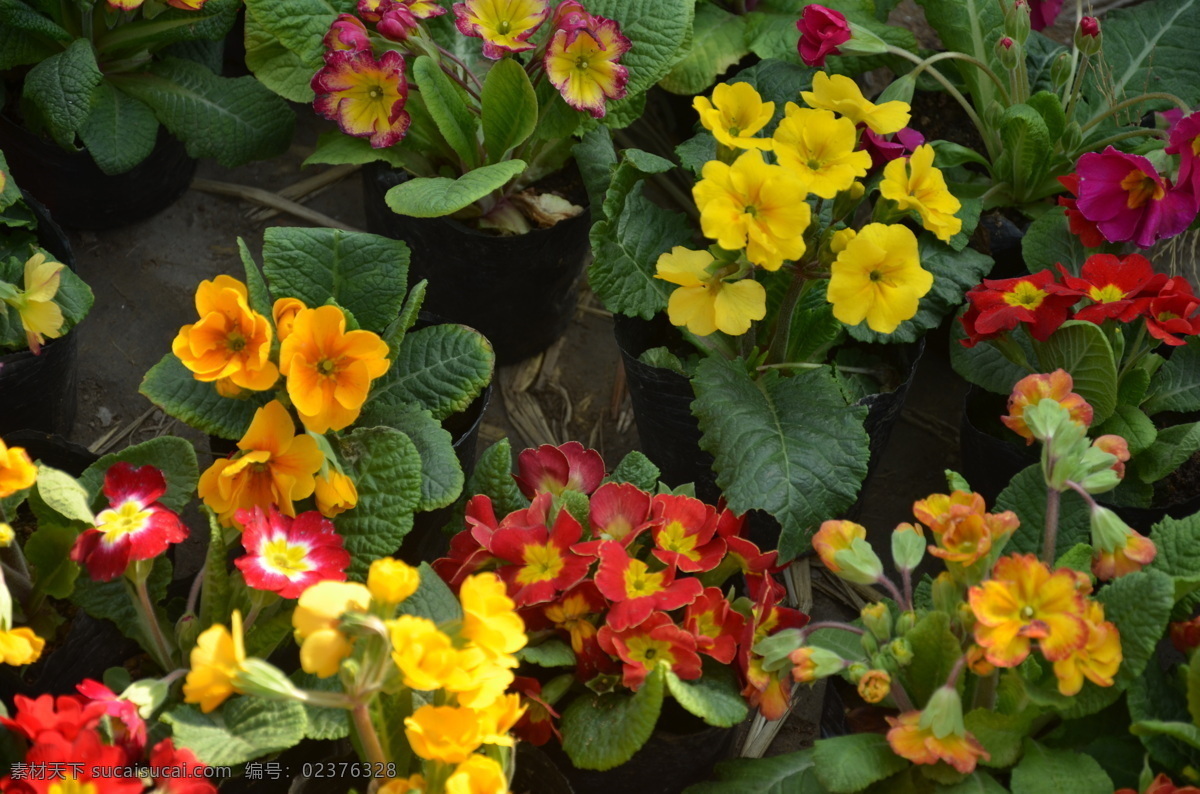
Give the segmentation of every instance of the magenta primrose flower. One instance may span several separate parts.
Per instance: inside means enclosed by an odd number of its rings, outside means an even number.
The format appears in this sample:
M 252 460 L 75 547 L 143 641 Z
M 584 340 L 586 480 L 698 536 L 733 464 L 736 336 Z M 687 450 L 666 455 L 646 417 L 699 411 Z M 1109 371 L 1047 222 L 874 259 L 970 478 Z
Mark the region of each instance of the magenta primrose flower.
M 107 470 L 102 491 L 111 505 L 96 516 L 96 526 L 86 530 L 77 537 L 70 553 L 70 558 L 86 568 L 89 576 L 96 581 L 111 581 L 123 575 L 131 562 L 151 559 L 163 553 L 171 544 L 180 542 L 188 537 L 188 531 L 177 514 L 157 502 L 166 493 L 167 487 L 162 471 L 150 465 L 135 468 L 127 462 L 118 462 Z
M 1076 169 L 1079 179 L 1077 208 L 1087 220 L 1094 222 L 1109 242 L 1131 241 L 1143 248 L 1151 247 L 1158 239 L 1177 235 L 1189 225 L 1197 214 L 1195 200 L 1189 187 L 1173 188 L 1170 181 L 1160 176 L 1147 158 L 1122 152 L 1109 145 L 1103 152 L 1093 152 L 1081 155 Z
M 1186 187 L 1192 195 L 1194 208 L 1200 211 L 1200 155 L 1200 113 L 1193 113 L 1177 119 L 1172 125 L 1169 132 L 1169 144 L 1164 151 L 1170 154 L 1180 155 L 1180 165 L 1176 181 L 1180 188 Z

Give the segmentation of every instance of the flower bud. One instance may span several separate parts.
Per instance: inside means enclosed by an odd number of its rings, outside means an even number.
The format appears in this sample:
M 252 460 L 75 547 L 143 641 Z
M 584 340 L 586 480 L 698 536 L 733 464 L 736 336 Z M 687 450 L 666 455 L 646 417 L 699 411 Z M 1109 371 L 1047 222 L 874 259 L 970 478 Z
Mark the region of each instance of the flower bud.
M 0 522 L 0 548 L 5 548 L 11 545 L 15 537 L 14 531 L 10 524 L 2 522 Z
M 895 660 L 898 665 L 902 667 L 906 666 L 912 662 L 913 658 L 913 653 L 911 645 L 905 638 L 899 637 L 888 644 L 886 650 Z
M 950 735 L 962 736 L 966 733 L 963 715 L 961 698 L 953 686 L 941 686 L 930 698 L 920 717 L 919 725 L 923 729 L 931 730 L 935 737 L 942 739 Z
M 851 683 L 857 684 L 870 669 L 867 665 L 861 662 L 853 662 L 846 669 L 846 676 Z
M 882 563 L 866 540 L 866 530 L 862 526 L 850 521 L 829 520 L 824 522 L 812 540 L 813 547 L 828 570 L 846 580 L 854 583 L 868 585 L 877 582 L 883 573 Z
M 1019 44 L 1023 44 L 1027 40 L 1031 27 L 1031 10 L 1026 0 L 1014 0 L 1004 7 L 1004 27 L 1005 33 Z
M 137 707 L 139 715 L 144 719 L 149 719 L 163 704 L 167 698 L 170 688 L 162 679 L 143 679 L 131 683 L 120 695 L 120 699 L 129 701 Z
M 906 634 L 915 626 L 917 618 L 916 613 L 912 611 L 907 611 L 902 613 L 896 623 L 895 632 L 898 636 L 902 636 Z
M 837 653 L 815 646 L 804 646 L 793 651 L 790 656 L 793 666 L 792 674 L 793 680 L 799 683 L 812 683 L 819 679 L 841 672 L 846 667 L 846 662 Z
M 1062 52 L 1052 63 L 1050 73 L 1055 92 L 1061 91 L 1066 85 L 1071 76 L 1071 58 L 1070 54 L 1066 52 Z
M 418 570 L 401 561 L 388 557 L 373 561 L 368 572 L 367 586 L 373 600 L 386 604 L 399 604 L 413 594 L 418 589 L 420 576 Z
M 1181 653 L 1188 654 L 1200 645 L 1200 615 L 1187 621 L 1175 622 L 1170 624 L 1169 631 L 1172 644 Z
M 869 670 L 858 680 L 857 687 L 859 696 L 868 703 L 877 704 L 884 700 L 890 692 L 891 676 L 884 670 Z
M 892 622 L 891 614 L 887 605 L 881 601 L 863 607 L 860 614 L 864 625 L 876 639 L 885 643 L 891 636 Z
M 195 614 L 191 613 L 186 613 L 175 623 L 175 634 L 179 647 L 186 648 L 194 646 L 200 633 L 200 622 Z
M 861 637 L 861 644 L 865 652 L 868 656 L 876 654 L 879 649 L 879 643 L 873 634 L 868 632 L 863 634 Z
M 916 568 L 924 556 L 927 545 L 921 528 L 910 523 L 901 523 L 895 529 L 892 536 L 892 557 L 897 569 L 910 571 Z
M 934 609 L 949 614 L 955 614 L 958 604 L 963 603 L 961 591 L 948 572 L 942 572 L 934 580 L 932 586 L 932 598 Z
M 1012 70 L 1017 68 L 1023 56 L 1023 48 L 1013 37 L 1005 36 L 999 39 L 995 46 L 995 52 L 1002 65 L 1007 69 Z
M 1102 34 L 1098 20 L 1094 17 L 1085 16 L 1080 19 L 1080 23 L 1074 34 L 1074 46 L 1087 57 L 1097 54 L 1102 48 Z
M 1153 541 L 1130 528 L 1116 513 L 1097 504 L 1092 509 L 1090 515 L 1091 537 L 1093 549 L 1092 572 L 1099 580 L 1106 581 L 1137 571 L 1154 560 L 1157 550 Z

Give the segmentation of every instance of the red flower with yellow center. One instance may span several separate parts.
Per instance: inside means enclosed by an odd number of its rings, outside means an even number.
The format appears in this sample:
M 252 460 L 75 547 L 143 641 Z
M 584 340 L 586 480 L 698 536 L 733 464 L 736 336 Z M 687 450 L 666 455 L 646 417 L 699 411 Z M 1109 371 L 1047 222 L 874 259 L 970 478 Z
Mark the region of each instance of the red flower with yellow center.
M 500 561 L 484 546 L 498 525 L 490 498 L 480 493 L 469 500 L 465 509 L 465 521 L 470 528 L 456 534 L 451 538 L 449 556 L 437 559 L 430 566 L 455 592 L 467 576 L 487 566 Z
M 598 616 L 607 608 L 608 603 L 592 581 L 583 581 L 564 593 L 558 601 L 543 608 L 545 616 L 557 629 L 568 632 L 573 650 L 576 654 L 582 654 L 586 641 L 597 634 L 595 623 L 589 618 Z
M 52 732 L 43 733 L 28 749 L 23 760 L 26 771 L 21 779 L 14 781 L 10 775 L 0 780 L 0 790 L 22 794 L 137 794 L 145 790 L 145 784 L 139 778 L 122 778 L 114 775 L 115 771 L 133 764 L 137 759 L 130 758 L 122 747 L 104 744 L 97 729 L 87 729 L 68 739 L 61 734 Z M 39 775 L 30 773 L 38 769 L 47 771 Z
M 690 604 L 701 594 L 703 587 L 699 580 L 693 578 L 675 579 L 674 569 L 669 567 L 660 571 L 651 571 L 646 563 L 630 557 L 620 543 L 606 540 L 600 547 L 600 565 L 594 579 L 600 592 L 613 603 L 607 618 L 608 625 L 618 632 L 641 623 L 655 610 L 669 611 Z
M 394 145 L 404 137 L 410 123 L 410 116 L 404 108 L 408 91 L 403 57 L 394 50 L 387 50 L 378 61 L 374 59 L 370 50 L 331 50 L 325 54 L 325 66 L 314 75 L 310 85 L 316 96 L 313 105 L 316 112 L 324 118 L 337 122 L 342 131 L 348 135 L 368 138 L 373 148 L 384 148 Z
M 292 330 L 280 347 L 280 370 L 287 378 L 287 391 L 305 427 L 317 433 L 343 429 L 356 420 L 367 397 L 371 381 L 385 374 L 389 365 L 387 344 L 376 334 L 363 330 L 345 331 L 345 314 L 335 305 L 302 310 L 296 314 Z
M 1085 678 L 1102 687 L 1114 686 L 1114 677 L 1120 666 L 1123 657 L 1118 629 L 1113 623 L 1105 621 L 1103 607 L 1099 602 L 1087 600 L 1086 619 L 1088 634 L 1086 644 L 1064 659 L 1054 661 L 1053 665 L 1060 693 L 1066 696 L 1073 696 L 1081 690 Z
M 1024 420 L 1024 413 L 1027 408 L 1036 405 L 1043 399 L 1055 400 L 1067 410 L 1071 419 L 1085 427 L 1090 426 L 1093 418 L 1093 407 L 1080 395 L 1073 392 L 1073 378 L 1065 370 L 1060 369 L 1048 374 L 1035 374 L 1024 377 L 1015 385 L 1008 401 L 1008 414 L 1000 419 L 1009 429 L 1026 439 L 1028 445 L 1034 442 L 1033 433 Z
M 588 520 L 593 540 L 575 545 L 575 553 L 596 557 L 598 553 L 600 544 L 607 540 L 616 541 L 627 547 L 644 531 L 651 526 L 651 495 L 631 484 L 610 482 L 600 486 L 592 495 L 589 501 L 589 513 Z
M 282 598 L 296 598 L 311 585 L 324 580 L 345 581 L 350 557 L 332 523 L 315 511 L 303 513 L 293 519 L 281 514 L 271 505 L 268 515 L 261 507 L 256 506 L 249 510 L 239 510 L 235 516 L 243 528 L 241 539 L 247 554 L 234 561 L 251 588 L 279 593 Z
M 647 675 L 659 665 L 667 663 L 678 677 L 685 680 L 698 679 L 702 674 L 700 657 L 696 654 L 695 638 L 691 634 L 675 625 L 666 613 L 654 612 L 638 624 L 619 631 L 608 625 L 601 627 L 598 635 L 601 648 L 610 654 L 619 657 L 623 663 L 623 684 L 635 691 L 640 689 Z
M 621 34 L 619 26 L 615 21 L 603 17 L 591 15 L 587 27 L 558 28 L 548 42 L 544 62 L 546 75 L 568 104 L 575 109 L 588 112 L 595 118 L 602 118 L 606 113 L 605 102 L 625 97 L 629 71 L 617 61 L 631 46 L 630 41 Z
M 118 462 L 108 469 L 105 475 L 103 492 L 110 506 L 96 516 L 97 525 L 85 531 L 77 537 L 70 554 L 72 560 L 86 567 L 90 578 L 99 581 L 110 581 L 123 575 L 132 561 L 151 559 L 163 553 L 171 544 L 180 542 L 188 537 L 188 531 L 177 515 L 157 502 L 167 491 L 165 479 L 160 469 L 148 465 L 136 468 L 126 462 Z
M 1097 254 L 1088 258 L 1081 270 L 1080 277 L 1073 276 L 1062 265 L 1058 265 L 1063 284 L 1057 292 L 1091 299 L 1094 303 L 1076 312 L 1074 318 L 1100 324 L 1106 319 L 1114 318 L 1122 322 L 1131 322 L 1139 313 L 1134 299 L 1157 294 L 1169 278 L 1164 274 L 1156 274 L 1149 260 L 1137 253 L 1122 257 L 1110 254 Z
M 195 305 L 200 321 L 181 327 L 172 344 L 172 352 L 199 381 L 216 383 L 218 390 L 231 397 L 241 389 L 261 391 L 271 388 L 279 377 L 279 371 L 270 358 L 272 339 L 271 323 L 269 319 L 249 309 L 246 285 L 228 275 L 221 275 L 210 281 L 202 281 L 195 292 Z
M 777 565 L 778 552 L 774 550 L 764 553 L 757 545 L 741 536 L 746 523 L 745 516 L 737 516 L 726 507 L 717 515 L 717 535 L 725 540 L 727 551 L 725 557 L 717 571 L 740 571 L 745 578 L 748 596 L 756 602 L 762 599 L 763 589 L 773 591 L 773 597 L 767 599 L 773 604 L 782 598 L 782 586 L 775 582 L 769 574 L 782 570 L 783 566 Z
M 554 596 L 581 581 L 587 573 L 591 560 L 573 553 L 571 547 L 582 535 L 582 525 L 565 509 L 560 509 L 552 528 L 547 528 L 544 524 L 526 528 L 501 526 L 492 534 L 488 548 L 495 557 L 512 564 L 499 567 L 496 571 L 507 584 L 512 598 L 519 608 L 552 600 Z M 537 496 L 532 510 L 547 509 L 553 497 L 548 493 Z
M 604 461 L 597 451 L 586 449 L 580 442 L 572 441 L 556 447 L 552 445 L 542 445 L 535 449 L 524 449 L 518 456 L 516 482 L 521 491 L 527 498 L 532 499 L 539 493 L 548 492 L 557 496 L 565 490 L 573 490 L 589 495 L 598 488 L 604 476 Z
M 657 559 L 684 572 L 699 572 L 712 570 L 721 562 L 726 550 L 725 540 L 716 536 L 716 512 L 713 507 L 693 498 L 681 495 L 660 494 L 653 497 L 652 514 L 654 525 L 652 532 L 656 547 L 652 552 Z
M 1085 605 L 1077 587 L 1076 577 L 1069 569 L 1063 568 L 1053 572 L 1032 554 L 1010 556 L 999 559 L 993 571 L 993 578 L 969 589 L 968 600 L 977 622 L 974 629 L 976 642 L 984 648 L 987 661 L 999 667 L 1015 667 L 1028 656 L 1032 640 L 1037 639 L 1044 656 L 1051 661 L 1063 660 L 1086 644 L 1088 633 L 1084 619 Z
M 765 591 L 752 609 L 752 620 L 744 627 L 738 649 L 738 665 L 747 683 L 742 693 L 751 707 L 757 707 L 768 720 L 781 719 L 789 707 L 792 677 L 786 666 L 776 671 L 768 672 L 763 669 L 763 657 L 753 651 L 753 647 L 759 642 L 776 633 L 788 629 L 801 628 L 809 622 L 809 617 L 798 610 L 779 606 L 768 601 L 769 593 Z
M 1168 345 L 1181 346 L 1187 342 L 1183 337 L 1200 334 L 1200 300 L 1194 294 L 1190 284 L 1184 277 L 1175 277 L 1168 280 L 1155 296 L 1138 299 L 1138 310 L 1144 319 L 1146 331 L 1153 337 Z
M 697 650 L 725 664 L 731 663 L 736 655 L 738 641 L 745 627 L 745 618 L 733 609 L 717 587 L 709 587 L 704 590 L 700 597 L 686 607 L 683 627 L 695 637 Z
M 534 45 L 528 41 L 550 14 L 548 0 L 467 0 L 453 5 L 458 30 L 465 36 L 482 38 L 484 57 L 498 60 L 507 54 L 521 52 L 533 49 Z
M 966 348 L 1014 329 L 1023 323 L 1028 324 L 1031 335 L 1040 341 L 1045 341 L 1067 318 L 1070 308 L 1077 300 L 1077 296 L 1057 294 L 1053 273 L 1048 268 L 1033 275 L 1001 280 L 986 279 L 967 293 L 969 308 L 960 319 L 968 336 L 962 342 Z

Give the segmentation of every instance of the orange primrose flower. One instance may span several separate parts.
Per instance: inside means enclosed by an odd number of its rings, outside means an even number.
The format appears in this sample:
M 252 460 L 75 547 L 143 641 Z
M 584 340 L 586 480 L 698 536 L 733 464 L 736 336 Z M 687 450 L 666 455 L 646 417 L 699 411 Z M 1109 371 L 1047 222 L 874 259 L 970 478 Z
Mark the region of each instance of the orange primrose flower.
M 544 66 L 547 77 L 569 105 L 577 110 L 589 112 L 594 118 L 602 118 L 606 112 L 605 101 L 624 98 L 627 90 L 628 70 L 616 61 L 633 46 L 621 32 L 617 22 L 600 16 L 590 15 L 590 24 L 584 27 L 556 30 L 548 43 L 544 60 Z
M 273 336 L 269 319 L 249 309 L 247 288 L 243 283 L 227 275 L 220 275 L 211 281 L 202 281 L 196 290 L 195 301 L 199 322 L 181 327 L 172 344 L 172 352 L 200 382 L 216 382 L 218 390 L 225 396 L 231 396 L 242 389 L 262 391 L 272 388 L 278 378 L 279 370 L 270 359 Z
M 32 462 L 26 450 L 20 447 L 8 447 L 0 439 L 0 498 L 6 498 L 21 490 L 32 487 L 37 478 L 37 468 Z
M 371 381 L 385 375 L 389 365 L 387 344 L 377 335 L 365 330 L 345 331 L 345 315 L 335 305 L 300 311 L 295 318 L 292 332 L 282 344 L 280 352 L 280 370 L 287 378 L 287 391 L 306 429 L 318 433 L 343 429 L 357 419 L 368 393 Z
M 1103 605 L 1088 599 L 1086 607 L 1086 619 L 1088 634 L 1086 644 L 1064 659 L 1054 661 L 1053 665 L 1060 693 L 1066 696 L 1072 696 L 1081 691 L 1084 677 L 1101 687 L 1114 686 L 1114 677 L 1120 666 L 1123 656 L 1119 633 L 1115 624 L 1104 620 Z
M 1086 427 L 1091 425 L 1093 417 L 1093 410 L 1083 397 L 1072 391 L 1073 381 L 1071 375 L 1064 370 L 1059 369 L 1049 374 L 1033 374 L 1021 379 L 1014 387 L 1008 401 L 1009 414 L 1000 419 L 1011 430 L 1026 439 L 1028 445 L 1033 443 L 1034 437 L 1024 420 L 1024 412 L 1027 407 L 1035 405 L 1043 399 L 1054 399 L 1069 411 L 1070 418 Z
M 198 486 L 198 493 L 208 507 L 215 511 L 223 526 L 237 526 L 232 520 L 237 510 L 257 506 L 266 511 L 272 504 L 289 517 L 295 517 L 294 501 L 311 496 L 315 489 L 315 475 L 324 463 L 324 457 L 315 440 L 307 435 L 296 435 L 292 418 L 280 402 L 274 400 L 257 410 L 249 428 L 238 444 L 241 454 L 234 458 L 217 460 L 201 476 Z
M 577 655 L 583 652 L 585 642 L 597 634 L 596 626 L 589 618 L 603 612 L 607 606 L 607 602 L 593 583 L 585 580 L 563 594 L 558 601 L 544 606 L 543 611 L 546 618 L 554 624 L 555 628 L 565 631 L 569 634 L 573 651 Z
M 928 547 L 931 554 L 951 562 L 969 566 L 985 558 L 1011 535 L 1020 524 L 1015 512 L 1007 511 L 996 514 L 986 513 L 984 500 L 979 494 L 957 491 L 950 495 L 934 494 L 913 504 L 914 515 L 933 530 L 937 544 Z
M 408 93 L 404 58 L 394 50 L 387 51 L 376 61 L 369 50 L 332 50 L 325 53 L 325 66 L 314 75 L 310 85 L 316 96 L 313 105 L 315 111 L 326 119 L 337 122 L 342 131 L 348 135 L 368 138 L 372 148 L 386 148 L 399 142 L 405 135 L 411 120 L 405 108 Z
M 296 298 L 287 297 L 276 300 L 273 305 L 272 312 L 277 337 L 281 343 L 289 336 L 292 330 L 296 316 L 299 312 L 308 308 L 303 302 Z
M 874 584 L 882 574 L 882 564 L 866 540 L 866 531 L 864 527 L 853 522 L 842 520 L 829 520 L 824 522 L 812 539 L 812 546 L 828 570 L 849 581 L 861 584 Z
M 921 725 L 924 712 L 910 711 L 895 717 L 885 717 L 891 727 L 887 734 L 889 745 L 896 754 L 917 764 L 935 765 L 938 761 L 944 761 L 965 774 L 973 771 L 979 758 L 990 759 L 989 755 L 975 737 L 965 731 L 953 731 L 939 736 L 932 726 L 925 727 Z

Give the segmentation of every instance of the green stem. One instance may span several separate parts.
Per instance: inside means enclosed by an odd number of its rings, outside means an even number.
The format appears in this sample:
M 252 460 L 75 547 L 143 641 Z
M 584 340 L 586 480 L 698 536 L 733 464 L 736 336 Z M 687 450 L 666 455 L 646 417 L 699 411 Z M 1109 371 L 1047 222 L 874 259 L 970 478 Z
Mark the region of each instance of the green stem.
M 765 364 L 758 367 L 758 371 L 765 371 L 771 369 L 805 369 L 807 370 L 824 368 L 830 365 L 823 363 L 800 362 L 784 362 L 775 364 Z M 880 372 L 878 369 L 837 365 L 837 371 L 874 376 L 878 376 Z
M 145 578 L 141 578 L 133 584 L 136 596 L 135 604 L 140 618 L 152 639 L 154 648 L 148 649 L 158 665 L 165 671 L 174 670 L 173 651 L 157 619 L 146 585 Z
M 374 764 L 386 765 L 388 760 L 384 751 L 379 737 L 370 716 L 368 702 L 357 701 L 351 710 L 352 720 L 362 748 L 368 762 Z
M 1088 144 L 1086 148 L 1089 151 L 1096 151 L 1109 144 L 1130 138 L 1147 136 L 1165 138 L 1167 133 L 1162 130 L 1142 128 L 1138 128 L 1103 139 L 1097 142 Z
M 1045 523 L 1042 554 L 1042 559 L 1049 567 L 1054 565 L 1057 546 L 1057 539 L 1059 515 L 1060 492 L 1051 487 L 1047 487 L 1047 493 Z
M 998 75 L 982 61 L 964 53 L 952 51 L 942 52 L 923 59 L 901 48 L 895 48 L 896 54 L 907 59 L 916 64 L 910 74 L 916 77 L 923 71 L 927 70 L 934 74 L 938 70 L 931 69 L 930 65 L 942 60 L 957 60 L 966 62 L 980 69 L 996 86 L 999 91 L 1005 106 L 1011 104 L 1009 92 Z
M 989 159 L 994 160 L 996 156 L 995 145 L 989 131 L 965 97 L 937 70 L 924 65 L 921 70 L 928 71 L 943 88 L 949 94 L 955 99 L 978 130 L 988 152 Z M 919 65 L 923 62 L 916 56 L 903 49 L 889 45 L 888 52 L 915 62 Z M 999 78 L 985 67 L 987 73 L 991 75 L 992 79 L 999 83 Z M 910 74 L 918 73 L 918 69 L 914 69 Z M 1008 96 L 1006 90 L 1003 95 Z
M 1162 92 L 1148 92 L 1116 104 L 1091 119 L 1081 128 L 1084 133 L 1101 122 L 1106 118 L 1114 115 L 1122 110 L 1150 100 L 1159 99 L 1170 101 L 1186 113 L 1190 111 L 1190 106 L 1183 100 L 1173 94 Z

